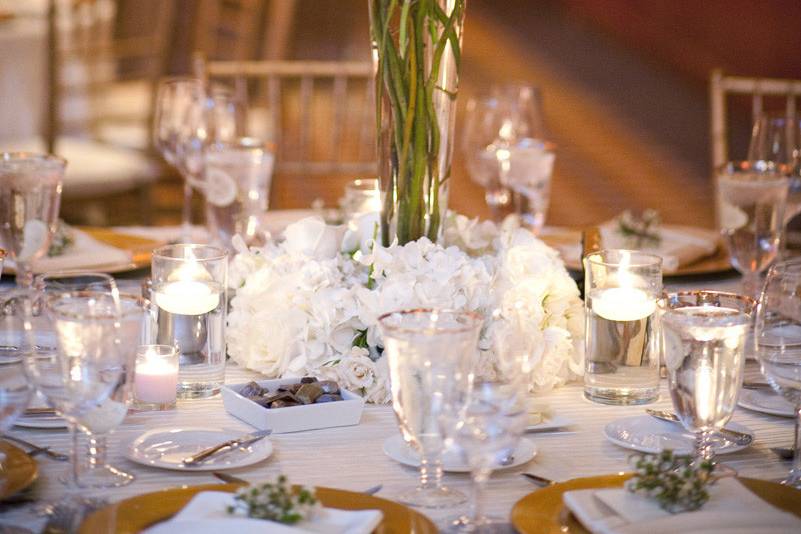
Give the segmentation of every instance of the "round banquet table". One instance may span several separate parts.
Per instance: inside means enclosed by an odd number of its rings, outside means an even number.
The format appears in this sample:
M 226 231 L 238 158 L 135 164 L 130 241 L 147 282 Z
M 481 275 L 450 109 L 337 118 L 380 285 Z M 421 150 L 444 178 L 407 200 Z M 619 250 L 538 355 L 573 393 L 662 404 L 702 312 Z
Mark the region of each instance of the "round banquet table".
M 416 483 L 417 471 L 401 465 L 384 455 L 382 446 L 385 439 L 398 433 L 397 422 L 390 406 L 366 405 L 360 425 L 270 436 L 275 449 L 271 457 L 250 467 L 229 471 L 234 475 L 253 481 L 272 479 L 280 473 L 287 475 L 292 482 L 360 491 L 379 484 L 384 486 L 377 496 L 391 499 L 394 491 Z M 528 464 L 494 473 L 487 486 L 486 505 L 488 513 L 508 517 L 515 502 L 537 488 L 520 474 L 530 472 L 558 481 L 627 470 L 628 451 L 607 441 L 602 434 L 605 425 L 614 419 L 643 414 L 644 407 L 617 407 L 595 404 L 583 399 L 581 384 L 570 384 L 537 397 L 548 402 L 553 413 L 573 421 L 569 428 L 558 431 L 527 433 L 526 437 L 536 444 L 539 453 Z M 206 484 L 217 482 L 209 473 L 180 473 L 142 466 L 125 459 L 124 450 L 128 443 L 147 430 L 160 427 L 176 428 L 194 426 L 232 429 L 242 433 L 253 431 L 251 427 L 226 413 L 221 398 L 217 396 L 209 399 L 180 401 L 173 411 L 132 413 L 108 441 L 110 462 L 136 475 L 136 480 L 126 487 L 100 490 L 81 490 L 82 495 L 93 495 L 114 501 L 140 494 L 177 486 Z M 752 447 L 720 458 L 744 476 L 770 480 L 785 476 L 790 463 L 780 461 L 768 448 L 791 444 L 793 419 L 774 417 L 738 408 L 732 419 L 751 428 L 757 436 Z M 38 456 L 40 475 L 31 494 L 38 499 L 58 498 L 65 490 L 57 478 L 68 465 Z M 69 448 L 69 436 L 65 430 L 34 430 L 15 427 L 9 433 L 65 453 Z M 738 290 L 739 278 L 727 275 L 715 278 L 666 279 L 668 290 L 698 288 Z M 44 520 L 35 518 L 32 504 L 17 506 L 1 506 L 0 521 L 31 527 L 44 524 Z M 244 382 L 260 376 L 230 363 L 226 371 L 226 381 L 230 383 Z M 467 509 L 467 504 L 452 509 L 420 510 L 437 523 Z M 469 493 L 471 480 L 468 475 L 445 473 L 445 483 Z M 659 402 L 648 407 L 670 408 L 670 400 L 663 382 Z M 760 372 L 752 362 L 746 372 L 753 378 Z M 136 287 L 137 279 L 128 279 L 121 283 Z

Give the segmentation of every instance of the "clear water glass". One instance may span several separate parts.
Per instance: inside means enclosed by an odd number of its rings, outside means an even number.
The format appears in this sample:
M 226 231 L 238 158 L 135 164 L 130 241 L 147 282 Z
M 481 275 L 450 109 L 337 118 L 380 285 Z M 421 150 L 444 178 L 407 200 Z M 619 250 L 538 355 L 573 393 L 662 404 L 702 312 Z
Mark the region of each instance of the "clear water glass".
M 555 159 L 555 145 L 551 142 L 545 128 L 540 94 L 537 88 L 525 85 L 512 85 L 493 86 L 491 94 L 469 100 L 467 107 L 467 117 L 462 142 L 462 147 L 471 179 L 485 189 L 485 200 L 496 223 L 514 212 L 523 224 L 537 234 L 544 224 L 550 199 L 551 176 Z
M 718 228 L 725 240 L 731 259 L 732 266 L 743 275 L 743 292 L 750 296 L 756 296 L 761 286 L 759 276 L 776 258 L 779 250 L 781 234 L 784 227 L 784 211 L 788 194 L 789 182 L 788 178 L 774 171 L 768 170 L 761 172 L 739 163 L 731 163 L 717 173 L 717 218 Z
M 203 184 L 207 223 L 212 237 L 217 245 L 233 250 L 231 241 L 234 235 L 240 235 L 247 245 L 258 244 L 264 230 L 261 223 L 262 217 L 269 207 L 269 197 L 275 156 L 270 146 L 254 138 L 240 138 L 230 142 L 221 142 L 210 145 L 205 152 L 205 164 Z
M 724 437 L 715 434 L 731 419 L 740 389 L 755 305 L 755 300 L 747 296 L 711 291 L 687 291 L 667 294 L 659 301 L 662 314 L 663 349 L 669 387 L 674 409 L 684 427 L 696 435 L 695 452 L 695 464 L 714 462 L 713 446 Z
M 528 422 L 528 394 L 531 382 L 532 359 L 536 349 L 531 335 L 526 335 L 533 318 L 520 317 L 521 308 L 508 310 L 510 317 L 496 317 L 492 329 L 494 356 L 491 380 L 475 380 L 472 387 L 465 396 L 454 395 L 442 418 L 448 441 L 460 451 L 470 468 L 473 487 L 473 492 L 469 514 L 456 516 L 448 522 L 447 532 L 508 533 L 508 518 L 488 516 L 484 512 L 483 493 L 494 467 L 513 461 L 515 452 Z
M 748 162 L 755 169 L 759 171 L 774 171 L 782 175 L 787 176 L 790 182 L 787 202 L 784 214 L 784 221 L 785 225 L 801 212 L 801 118 L 794 114 L 784 112 L 763 112 L 754 123 L 748 154 Z
M 149 343 L 155 338 L 155 308 L 146 299 L 125 293 L 119 295 L 118 336 L 118 345 L 124 368 L 122 378 L 114 387 L 107 398 L 92 410 L 81 417 L 79 428 L 87 435 L 87 446 L 86 453 L 80 456 L 83 461 L 79 475 L 79 483 L 81 487 L 94 488 L 107 488 L 124 486 L 132 482 L 135 478 L 133 474 L 108 462 L 108 435 L 122 424 L 133 401 L 135 373 L 136 353 L 138 346 Z M 103 313 L 110 316 L 115 311 L 98 309 L 93 314 Z
M 450 507 L 466 501 L 465 495 L 442 484 L 442 456 L 445 446 L 441 417 L 448 405 L 454 403 L 454 397 L 465 398 L 471 386 L 477 355 L 477 341 L 482 322 L 481 317 L 476 313 L 429 309 L 418 309 L 394 312 L 381 316 L 378 321 L 390 372 L 392 403 L 404 440 L 419 452 L 421 460 L 418 485 L 402 492 L 396 497 L 398 501 L 415 506 L 434 508 Z
M 35 339 L 35 349 L 26 363 L 30 375 L 40 394 L 67 422 L 72 436 L 72 459 L 68 472 L 60 478 L 63 483 L 73 488 L 82 487 L 81 474 L 85 467 L 94 463 L 85 455 L 81 454 L 78 429 L 82 430 L 75 419 L 67 415 L 68 407 L 66 385 L 61 374 L 62 359 L 59 353 L 55 323 L 47 312 L 47 302 L 57 297 L 82 294 L 87 295 L 102 295 L 100 301 L 113 303 L 116 308 L 119 293 L 114 279 L 107 274 L 78 271 L 58 271 L 37 276 L 34 282 L 35 295 L 29 297 L 33 303 L 29 320 Z
M 28 405 L 34 390 L 25 373 L 24 364 L 24 358 L 32 349 L 32 344 L 24 329 L 26 315 L 23 307 L 14 303 L 15 291 L 5 292 L 0 297 L 0 349 L 0 436 L 10 428 Z
M 586 323 L 584 393 L 586 398 L 595 402 L 616 405 L 645 404 L 657 400 L 659 392 L 659 338 L 657 300 L 662 291 L 662 262 L 661 257 L 636 251 L 609 249 L 587 255 L 584 260 L 585 274 L 585 319 Z
M 32 263 L 47 253 L 57 224 L 62 190 L 62 180 L 67 161 L 56 156 L 24 152 L 2 152 L 0 156 L 0 239 L 16 265 L 17 285 L 24 288 L 30 288 L 33 281 Z
M 157 325 L 156 344 L 178 346 L 179 355 L 178 399 L 204 398 L 218 394 L 224 381 L 225 369 L 225 348 L 224 331 L 227 308 L 226 292 L 228 271 L 228 254 L 226 250 L 210 245 L 181 244 L 162 246 L 153 252 L 151 263 L 151 300 L 156 305 Z
M 794 457 L 790 473 L 783 483 L 801 489 L 801 261 L 794 260 L 775 264 L 768 272 L 757 310 L 755 333 L 757 356 L 763 374 L 774 390 L 795 406 Z

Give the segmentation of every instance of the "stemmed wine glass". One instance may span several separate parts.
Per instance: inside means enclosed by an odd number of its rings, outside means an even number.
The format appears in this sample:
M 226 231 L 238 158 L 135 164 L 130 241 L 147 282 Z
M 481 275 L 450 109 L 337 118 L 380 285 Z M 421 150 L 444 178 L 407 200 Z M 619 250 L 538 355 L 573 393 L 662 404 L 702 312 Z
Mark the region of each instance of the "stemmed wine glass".
M 16 278 L 18 286 L 29 289 L 33 281 L 32 263 L 46 254 L 55 231 L 58 218 L 62 186 L 62 180 L 66 164 L 65 160 L 56 156 L 24 152 L 2 152 L 0 156 L 0 237 L 16 264 Z
M 782 112 L 768 112 L 760 115 L 754 123 L 748 154 L 748 161 L 756 169 L 760 171 L 772 171 L 787 177 L 789 181 L 789 190 L 784 215 L 784 222 L 783 243 L 786 244 L 786 225 L 801 212 L 801 120 L 793 114 L 789 114 Z
M 35 349 L 26 360 L 26 368 L 31 381 L 44 398 L 69 424 L 73 437 L 72 466 L 62 482 L 72 487 L 81 487 L 76 428 L 87 428 L 85 421 L 102 410 L 104 403 L 118 387 L 125 374 L 125 364 L 120 346 L 120 296 L 113 278 L 101 273 L 59 273 L 38 277 L 36 284 L 37 293 L 30 292 L 20 297 L 32 303 L 27 319 L 28 328 L 35 333 Z
M 476 358 L 478 334 L 483 320 L 476 313 L 431 309 L 414 309 L 385 314 L 378 321 L 389 366 L 393 407 L 404 439 L 420 453 L 421 461 L 419 486 L 402 492 L 398 497 L 399 501 L 410 505 L 433 508 L 449 507 L 463 502 L 466 498 L 462 493 L 442 485 L 442 456 L 445 439 L 441 430 L 440 417 L 453 396 L 464 397 L 471 387 Z
M 494 87 L 490 95 L 470 100 L 467 106 L 467 116 L 462 143 L 463 150 L 467 159 L 467 167 L 472 180 L 485 188 L 485 199 L 492 212 L 493 219 L 498 222 L 513 211 L 521 218 L 521 222 L 537 234 L 544 224 L 549 202 L 551 177 L 555 157 L 553 144 L 549 141 L 544 125 L 540 94 L 536 88 L 524 85 L 503 85 Z
M 695 465 L 714 462 L 713 446 L 719 437 L 714 435 L 730 420 L 736 406 L 738 393 L 742 383 L 743 370 L 756 301 L 748 296 L 712 291 L 686 291 L 666 295 L 659 301 L 662 312 L 663 348 L 669 388 L 675 412 L 686 429 L 696 435 L 695 452 Z
M 775 391 L 795 406 L 794 459 L 790 473 L 783 483 L 801 490 L 801 260 L 776 263 L 768 272 L 757 310 L 755 333 L 757 355 L 762 372 Z
M 80 487 L 103 488 L 117 487 L 129 484 L 135 479 L 134 475 L 108 463 L 107 458 L 107 436 L 117 428 L 123 421 L 133 400 L 133 387 L 137 346 L 155 343 L 155 308 L 146 300 L 138 296 L 122 293 L 119 297 L 119 307 L 118 348 L 124 369 L 120 379 L 104 401 L 79 419 L 79 428 L 88 436 L 88 446 L 85 457 L 85 465 L 80 469 L 79 482 Z M 106 314 L 111 321 L 116 310 L 99 308 L 91 313 L 97 315 Z
M 512 306 L 503 311 L 498 309 L 489 334 L 493 338 L 494 358 L 491 379 L 476 379 L 466 395 L 450 397 L 453 402 L 447 404 L 441 419 L 448 442 L 461 451 L 470 468 L 473 485 L 473 494 L 470 514 L 459 516 L 449 521 L 446 532 L 507 532 L 508 518 L 485 516 L 483 509 L 483 490 L 495 467 L 509 461 L 514 455 L 528 421 L 527 407 L 533 356 L 535 352 L 534 339 L 528 332 L 532 319 L 527 319 L 522 307 Z
M 184 179 L 182 217 L 182 239 L 186 242 L 191 242 L 191 213 L 192 189 L 191 176 L 187 171 L 181 159 L 184 151 L 183 146 L 188 136 L 187 118 L 194 113 L 193 109 L 200 105 L 205 98 L 205 91 L 201 80 L 187 77 L 176 77 L 162 80 L 159 85 L 155 106 L 155 115 L 153 127 L 153 137 L 154 145 L 159 151 L 167 163 L 179 171 Z
M 7 293 L 0 297 L 3 301 L 0 307 L 0 438 L 9 429 L 27 406 L 33 393 L 33 389 L 25 373 L 24 364 L 25 355 L 31 350 L 31 345 L 24 329 L 24 311 L 20 306 L 8 305 L 6 298 L 11 296 Z M 5 477 L 0 476 L 0 490 L 6 482 Z M 4 458 L 4 454 L 0 451 L 0 463 Z
M 743 291 L 750 296 L 755 296 L 759 290 L 759 276 L 777 257 L 784 220 L 783 216 L 788 193 L 789 179 L 773 170 L 758 171 L 746 164 L 732 162 L 718 172 L 717 179 L 717 209 L 718 227 L 726 242 L 731 258 L 732 265 L 743 275 Z
M 203 187 L 203 149 L 211 142 L 232 140 L 239 132 L 243 114 L 233 94 L 229 91 L 217 88 L 207 91 L 201 80 L 185 77 L 164 79 L 160 84 L 157 97 L 153 136 L 155 145 L 160 151 L 167 162 L 178 170 L 184 179 L 184 200 L 182 214 L 182 239 L 186 242 L 191 242 L 191 205 L 193 186 Z

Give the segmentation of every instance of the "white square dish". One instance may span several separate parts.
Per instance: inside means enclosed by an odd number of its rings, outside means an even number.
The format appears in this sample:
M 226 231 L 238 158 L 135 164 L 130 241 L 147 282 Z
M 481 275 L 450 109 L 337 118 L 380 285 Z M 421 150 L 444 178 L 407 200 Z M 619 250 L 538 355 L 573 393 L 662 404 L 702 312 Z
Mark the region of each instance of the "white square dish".
M 365 402 L 361 396 L 344 389 L 340 389 L 343 400 L 323 403 L 268 409 L 239 394 L 245 383 L 227 384 L 222 387 L 222 396 L 226 411 L 239 419 L 260 430 L 272 429 L 273 433 L 286 433 L 334 427 L 358 425 Z M 262 387 L 272 392 L 280 386 L 298 383 L 300 378 L 255 381 Z

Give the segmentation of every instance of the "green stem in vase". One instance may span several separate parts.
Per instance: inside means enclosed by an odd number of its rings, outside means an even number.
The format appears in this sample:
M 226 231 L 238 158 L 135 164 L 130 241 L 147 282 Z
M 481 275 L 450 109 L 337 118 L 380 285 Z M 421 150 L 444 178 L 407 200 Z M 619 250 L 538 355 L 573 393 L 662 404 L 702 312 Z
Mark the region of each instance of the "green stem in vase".
M 440 188 L 450 173 L 449 158 L 440 156 L 442 135 L 435 100 L 437 91 L 442 91 L 450 101 L 456 98 L 456 90 L 438 86 L 444 54 L 450 48 L 455 68 L 452 79 L 457 79 L 460 61 L 460 33 L 458 29 L 464 13 L 465 0 L 456 0 L 449 15 L 440 5 L 440 0 L 379 0 L 370 0 L 371 33 L 378 56 L 376 79 L 377 130 L 381 140 L 384 121 L 390 119 L 392 131 L 386 133 L 384 153 L 390 160 L 383 186 L 385 195 L 381 219 L 382 243 L 389 245 L 391 225 L 394 219 L 396 236 L 401 244 L 427 236 L 433 240 L 437 239 L 440 226 Z M 442 161 L 447 162 L 447 168 L 441 170 Z

